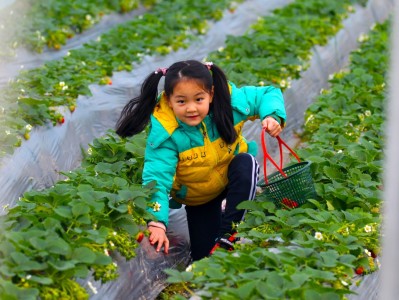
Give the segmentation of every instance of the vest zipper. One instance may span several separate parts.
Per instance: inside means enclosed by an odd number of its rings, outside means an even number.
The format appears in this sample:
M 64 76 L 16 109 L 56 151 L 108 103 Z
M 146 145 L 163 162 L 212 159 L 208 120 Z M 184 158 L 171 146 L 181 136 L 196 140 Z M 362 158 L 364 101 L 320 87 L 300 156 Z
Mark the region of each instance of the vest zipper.
M 202 122 L 202 131 L 204 138 L 204 144 L 207 143 L 210 150 L 211 151 L 215 161 L 215 166 L 219 164 L 219 160 L 220 162 L 219 156 L 217 152 L 214 148 L 212 143 L 210 140 L 207 130 L 207 128 L 204 122 Z

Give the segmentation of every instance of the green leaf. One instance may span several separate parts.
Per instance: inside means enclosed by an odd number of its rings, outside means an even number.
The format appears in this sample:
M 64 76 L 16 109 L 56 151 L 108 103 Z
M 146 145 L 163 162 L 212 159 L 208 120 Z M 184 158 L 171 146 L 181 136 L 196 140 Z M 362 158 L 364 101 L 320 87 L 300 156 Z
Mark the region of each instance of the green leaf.
M 87 266 L 83 265 L 78 265 L 80 266 L 76 266 L 74 270 L 74 276 L 78 278 L 87 278 L 89 276 L 89 272 L 90 272 Z
M 321 252 L 320 255 L 323 261 L 323 266 L 326 267 L 330 267 L 332 268 L 337 266 L 338 258 L 339 256 L 337 252 L 332 250 L 328 250 L 327 252 Z
M 205 271 L 206 275 L 215 280 L 221 280 L 225 278 L 226 274 L 221 270 L 216 268 L 211 267 Z
M 30 279 L 28 280 L 35 282 L 40 283 L 38 284 L 48 285 L 53 284 L 53 280 L 52 278 L 39 276 L 31 275 Z
M 45 229 L 50 230 L 48 229 L 54 230 L 63 228 L 62 227 L 60 221 L 54 218 L 50 217 L 48 217 L 43 221 L 43 225 Z
M 249 297 L 253 292 L 258 284 L 259 281 L 257 280 L 253 280 L 255 281 L 250 281 L 240 286 L 236 289 L 238 295 L 240 299 L 248 299 Z
M 55 261 L 49 261 L 48 263 L 55 269 L 59 271 L 63 271 L 71 269 L 75 267 L 75 263 L 73 261 L 67 260 L 69 261 L 61 260 L 57 260 Z
M 81 203 L 74 203 L 72 206 L 72 213 L 74 216 L 78 216 L 88 214 L 90 212 L 90 208 L 87 204 Z
M 71 245 L 61 238 L 54 236 L 49 236 L 46 240 L 45 242 L 46 246 L 46 250 L 50 252 L 50 253 L 64 255 L 69 255 L 71 252 Z
M 237 207 L 237 209 L 244 209 L 256 211 L 263 211 L 262 204 L 260 202 L 252 201 L 242 201 Z
M 33 247 L 38 250 L 45 250 L 46 248 L 45 239 L 33 237 L 34 238 L 32 238 L 28 240 Z
M 333 272 L 320 270 L 311 268 L 310 267 L 306 267 L 306 268 L 303 272 L 313 278 L 318 279 L 330 281 L 332 281 L 336 279 L 335 275 Z
M 72 214 L 71 207 L 67 206 L 59 206 L 54 209 L 54 212 L 58 215 L 65 218 L 70 219 L 72 218 Z
M 344 179 L 344 175 L 343 174 L 340 170 L 339 168 L 335 167 L 331 167 L 325 166 L 323 169 L 323 170 L 327 177 L 328 177 L 333 180 L 342 179 Z
M 0 295 L 1 299 L 8 300 L 16 300 L 20 299 L 29 300 L 37 300 L 39 296 L 39 290 L 36 288 L 21 288 L 14 284 L 10 281 L 2 281 L 4 280 L 0 281 L 0 287 L 5 287 L 4 288 L 4 290 L 0 289 Z
M 103 253 L 96 252 L 95 254 L 96 256 L 94 263 L 94 264 L 99 265 L 107 265 L 113 262 L 111 257 L 106 255 Z
M 331 211 L 335 210 L 335 209 L 331 202 L 327 200 L 326 202 L 328 210 Z
M 178 283 L 191 281 L 193 277 L 193 273 L 189 272 L 179 272 L 178 270 L 172 269 L 165 269 L 164 272 L 168 275 L 169 275 L 167 279 L 165 280 L 169 283 Z
M 96 253 L 90 249 L 86 247 L 79 247 L 75 249 L 74 248 L 72 255 L 71 254 L 71 259 L 75 260 L 79 263 L 83 263 L 90 264 L 94 263 L 96 259 Z
M 91 218 L 89 214 L 84 214 L 86 215 L 82 215 L 77 218 L 76 221 L 82 224 L 86 224 L 87 225 L 91 224 Z M 79 229 L 75 228 L 75 232 L 77 232 L 77 230 Z
M 342 263 L 349 265 L 350 265 L 355 261 L 356 257 L 354 255 L 346 254 L 345 255 L 341 255 L 338 260 Z

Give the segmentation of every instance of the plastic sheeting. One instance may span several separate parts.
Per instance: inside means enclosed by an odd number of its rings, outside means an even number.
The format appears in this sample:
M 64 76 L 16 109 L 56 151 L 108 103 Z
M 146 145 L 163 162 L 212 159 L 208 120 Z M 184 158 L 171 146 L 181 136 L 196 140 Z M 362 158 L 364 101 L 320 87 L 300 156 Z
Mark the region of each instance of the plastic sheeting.
M 113 299 L 141 299 L 146 300 L 151 299 L 155 299 L 160 292 L 166 287 L 165 281 L 168 275 L 162 271 L 168 268 L 182 269 L 189 264 L 190 260 L 189 255 L 189 239 L 186 221 L 186 217 L 184 209 L 170 210 L 170 222 L 167 233 L 171 246 L 167 255 L 160 253 L 156 253 L 153 246 L 149 243 L 148 239 L 143 239 L 139 247 L 136 252 L 137 256 L 133 259 L 127 261 L 122 257 L 115 255 L 114 260 L 118 265 L 119 279 L 101 285 L 100 282 L 96 282 L 90 278 L 81 283 L 91 294 L 90 300 Z M 95 294 L 88 286 L 90 280 L 97 291 Z
M 207 35 L 201 37 L 188 48 L 162 57 L 145 57 L 143 62 L 136 66 L 131 73 L 125 72 L 114 73 L 112 86 L 91 85 L 92 97 L 82 96 L 78 98 L 76 111 L 72 114 L 65 110 L 65 124 L 52 127 L 33 128 L 30 140 L 26 142 L 11 155 L 2 160 L 0 170 L 0 193 L 3 197 L 0 201 L 0 205 L 9 204 L 13 206 L 18 198 L 27 190 L 47 188 L 62 178 L 58 172 L 74 169 L 79 166 L 81 159 L 81 148 L 85 149 L 93 139 L 102 135 L 108 128 L 113 128 L 121 110 L 127 101 L 133 97 L 144 77 L 157 68 L 167 66 L 178 60 L 189 59 L 201 60 L 210 52 L 222 46 L 227 35 L 242 35 L 251 23 L 255 22 L 258 16 L 265 15 L 275 9 L 291 2 L 282 0 L 268 1 L 266 5 L 264 0 L 249 0 L 240 5 L 234 14 L 227 13 L 222 20 L 214 24 Z M 301 129 L 305 110 L 322 88 L 328 88 L 328 75 L 338 71 L 346 65 L 349 53 L 357 47 L 357 38 L 362 33 L 367 33 L 372 25 L 387 18 L 394 2 L 387 0 L 370 0 L 366 8 L 356 6 L 356 12 L 344 22 L 344 27 L 325 47 L 315 47 L 310 67 L 285 93 L 288 123 L 282 137 L 291 145 L 295 143 L 294 132 Z M 185 266 L 189 260 L 188 246 L 189 242 L 184 209 L 172 210 L 169 229 L 172 242 L 170 254 L 157 253 L 144 239 L 138 251 L 136 259 L 126 262 L 116 257 L 121 275 L 119 279 L 103 285 L 96 283 L 98 293 L 92 295 L 92 299 L 154 299 L 163 288 L 165 276 L 161 270 L 171 267 Z M 248 122 L 243 131 L 248 139 L 259 140 L 260 128 L 259 122 Z M 258 160 L 264 161 L 259 150 Z M 363 284 L 355 291 L 361 292 Z

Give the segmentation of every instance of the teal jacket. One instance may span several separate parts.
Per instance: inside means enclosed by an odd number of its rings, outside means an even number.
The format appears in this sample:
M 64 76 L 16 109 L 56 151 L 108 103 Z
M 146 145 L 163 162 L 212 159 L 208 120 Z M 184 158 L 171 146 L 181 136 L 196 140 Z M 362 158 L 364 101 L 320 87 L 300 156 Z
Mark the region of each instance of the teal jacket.
M 226 145 L 220 136 L 212 119 L 209 115 L 198 126 L 189 126 L 177 120 L 162 93 L 151 117 L 151 124 L 146 147 L 143 174 L 143 185 L 156 180 L 157 192 L 153 195 L 148 208 L 154 219 L 168 225 L 169 208 L 175 208 L 182 205 L 201 205 L 213 199 L 225 189 L 228 183 L 227 176 L 227 171 L 229 163 L 236 154 L 244 152 L 256 155 L 257 147 L 255 142 L 248 143 L 242 135 L 243 124 L 248 120 L 263 119 L 268 116 L 272 116 L 279 120 L 284 127 L 286 116 L 283 97 L 280 89 L 270 86 L 261 87 L 249 86 L 238 88 L 230 82 L 231 98 L 233 110 L 234 126 L 238 134 L 237 140 L 232 145 Z

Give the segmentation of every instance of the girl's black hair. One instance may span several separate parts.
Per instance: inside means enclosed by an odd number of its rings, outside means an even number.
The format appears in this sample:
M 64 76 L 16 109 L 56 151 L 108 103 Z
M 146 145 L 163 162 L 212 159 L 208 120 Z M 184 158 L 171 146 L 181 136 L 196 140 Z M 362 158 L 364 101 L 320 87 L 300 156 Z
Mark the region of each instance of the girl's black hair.
M 214 64 L 207 64 L 194 60 L 187 60 L 174 63 L 166 71 L 164 89 L 165 96 L 169 98 L 178 82 L 183 79 L 191 79 L 195 80 L 203 86 L 206 91 L 211 92 L 214 86 L 214 97 L 210 107 L 210 112 L 213 116 L 213 120 L 221 137 L 226 143 L 231 144 L 238 138 L 237 133 L 234 128 L 233 113 L 231 103 L 231 97 L 227 79 L 225 74 L 219 67 Z M 129 101 L 122 111 L 116 126 L 116 133 L 123 137 L 132 136 L 144 130 L 157 103 L 158 91 L 158 84 L 164 73 L 160 70 L 150 74 L 143 83 L 141 88 L 141 92 L 139 96 Z

